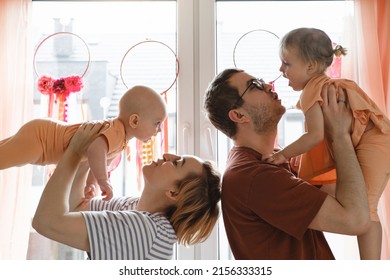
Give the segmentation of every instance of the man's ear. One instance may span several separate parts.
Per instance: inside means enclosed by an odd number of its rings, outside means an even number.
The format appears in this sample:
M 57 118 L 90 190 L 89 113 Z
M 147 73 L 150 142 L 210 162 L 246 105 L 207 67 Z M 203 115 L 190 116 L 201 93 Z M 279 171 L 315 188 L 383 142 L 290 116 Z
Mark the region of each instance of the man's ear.
M 233 109 L 229 111 L 228 115 L 231 120 L 236 123 L 242 123 L 247 121 L 247 119 L 246 115 L 242 114 L 239 110 L 235 109 Z
M 130 127 L 135 128 L 137 127 L 139 120 L 139 115 L 137 114 L 133 114 L 129 116 L 128 122 L 130 126 Z

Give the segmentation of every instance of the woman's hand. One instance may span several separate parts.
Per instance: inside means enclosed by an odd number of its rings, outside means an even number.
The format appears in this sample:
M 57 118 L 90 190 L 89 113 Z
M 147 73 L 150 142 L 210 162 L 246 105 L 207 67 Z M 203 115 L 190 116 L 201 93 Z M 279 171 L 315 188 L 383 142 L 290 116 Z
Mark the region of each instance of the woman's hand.
M 98 122 L 87 122 L 81 125 L 73 137 L 70 143 L 68 148 L 71 149 L 81 157 L 84 157 L 89 146 L 109 125 L 109 123 L 104 121 L 100 121 Z

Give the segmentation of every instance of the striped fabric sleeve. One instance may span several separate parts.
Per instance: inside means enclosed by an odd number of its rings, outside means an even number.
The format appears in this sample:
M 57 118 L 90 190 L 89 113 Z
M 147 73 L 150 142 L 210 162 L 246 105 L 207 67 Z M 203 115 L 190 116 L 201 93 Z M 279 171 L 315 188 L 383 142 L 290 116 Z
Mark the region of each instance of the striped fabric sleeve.
M 131 210 L 135 210 L 137 206 L 139 198 L 137 197 L 115 197 L 108 201 L 105 201 L 99 198 L 95 198 L 91 200 L 90 207 L 90 211 L 102 211 L 107 210 L 112 211 Z
M 176 235 L 170 223 L 164 215 L 130 210 L 119 210 L 114 211 L 110 210 L 104 211 L 92 211 L 82 212 L 86 222 L 90 246 L 90 258 L 94 260 L 133 260 L 156 259 L 171 259 L 173 254 L 173 247 L 176 241 Z M 104 209 L 102 208 L 122 209 L 127 207 L 131 207 L 129 203 L 120 202 L 115 200 L 107 206 L 105 202 L 101 204 L 99 200 L 96 205 L 92 206 L 91 210 Z

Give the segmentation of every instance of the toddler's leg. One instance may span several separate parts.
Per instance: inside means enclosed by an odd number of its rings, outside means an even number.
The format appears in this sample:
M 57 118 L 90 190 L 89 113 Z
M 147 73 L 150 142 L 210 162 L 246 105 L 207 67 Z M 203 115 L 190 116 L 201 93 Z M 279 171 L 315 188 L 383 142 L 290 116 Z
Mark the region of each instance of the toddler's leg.
M 356 150 L 357 154 L 362 170 L 365 179 L 371 220 L 371 225 L 368 231 L 364 234 L 358 236 L 358 240 L 360 255 L 361 259 L 380 259 L 381 255 L 382 229 L 379 217 L 377 211 L 379 200 L 390 177 L 390 136 L 376 133 L 379 131 L 375 128 L 366 132 Z
M 370 229 L 364 234 L 358 236 L 358 242 L 360 257 L 363 260 L 379 260 L 381 257 L 382 235 L 382 228 L 380 222 L 371 221 Z
M 20 130 L 13 136 L 0 141 L 0 170 L 8 168 L 15 166 L 21 166 L 29 163 L 33 163 L 41 157 L 42 151 L 41 145 L 39 139 L 36 138 L 35 127 L 35 121 L 31 121 L 20 128 Z

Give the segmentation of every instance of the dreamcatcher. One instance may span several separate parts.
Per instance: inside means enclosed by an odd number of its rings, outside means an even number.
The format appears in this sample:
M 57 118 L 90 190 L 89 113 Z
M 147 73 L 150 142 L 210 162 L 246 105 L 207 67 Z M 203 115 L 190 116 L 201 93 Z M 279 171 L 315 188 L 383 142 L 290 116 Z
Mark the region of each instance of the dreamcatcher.
M 275 82 L 281 77 L 281 73 L 279 71 L 280 64 L 279 51 L 279 37 L 274 33 L 270 31 L 262 29 L 256 29 L 245 33 L 238 39 L 234 47 L 233 54 L 233 62 L 235 67 L 245 70 L 247 73 L 256 74 L 258 78 L 263 78 L 266 82 L 271 84 L 274 86 Z
M 71 93 L 81 92 L 83 86 L 83 78 L 89 69 L 90 63 L 90 52 L 87 43 L 79 36 L 70 32 L 56 32 L 44 38 L 37 46 L 33 58 L 33 65 L 35 73 L 38 77 L 37 82 L 37 88 L 40 93 L 48 98 L 47 111 L 47 117 L 54 118 L 64 122 L 68 122 L 69 112 L 69 97 Z M 73 50 L 73 39 L 75 36 L 85 48 L 88 59 L 85 67 L 83 64 L 80 69 L 75 69 L 81 73 L 81 75 L 75 74 L 74 69 L 65 63 L 63 67 L 59 67 L 59 62 L 64 62 L 69 60 L 64 59 L 71 55 Z M 52 72 L 56 72 L 56 75 L 40 74 L 38 70 L 37 63 L 38 51 L 41 51 L 41 57 L 46 56 L 45 63 L 50 64 L 47 68 Z M 48 179 L 50 177 L 55 168 L 55 165 L 48 165 L 46 168 L 46 175 Z M 53 50 L 56 54 L 56 60 L 52 59 L 53 55 L 52 54 Z M 83 107 L 81 107 L 82 118 L 84 119 Z M 55 36 L 56 40 L 47 41 Z M 56 62 L 56 67 L 53 67 L 52 62 Z M 49 42 L 52 44 L 47 44 L 42 48 L 43 44 Z
M 272 85 L 272 90 L 275 90 L 275 83 L 282 75 L 279 70 L 280 66 L 279 47 L 279 37 L 274 33 L 270 31 L 262 29 L 256 29 L 245 33 L 237 40 L 233 52 L 233 62 L 236 68 L 244 69 L 248 73 L 257 75 L 257 78 L 262 78 L 268 83 Z M 279 148 L 277 137 L 275 139 L 275 147 Z
M 56 32 L 43 39 L 38 45 L 35 51 L 33 59 L 34 65 L 34 71 L 38 78 L 37 83 L 37 88 L 40 93 L 48 97 L 48 105 L 47 116 L 53 118 L 66 122 L 68 121 L 68 101 L 70 94 L 80 92 L 83 87 L 83 79 L 89 68 L 91 60 L 90 59 L 90 52 L 87 44 L 79 35 L 69 32 Z M 76 37 L 85 47 L 88 58 L 87 65 L 85 66 L 81 66 L 80 74 L 74 74 L 73 70 L 75 70 L 68 66 L 60 68 L 58 67 L 50 67 L 51 71 L 56 72 L 56 78 L 52 75 L 46 74 L 43 75 L 39 73 L 36 62 L 38 51 L 42 49 L 43 43 L 56 36 L 57 41 L 52 42 L 53 46 L 58 58 L 56 62 L 63 61 L 67 61 L 63 58 L 70 55 L 73 45 L 73 37 Z M 44 49 L 42 52 L 47 54 L 49 51 Z M 83 118 L 84 118 L 83 110 L 81 110 Z
M 152 40 L 148 39 L 140 42 L 130 47 L 124 55 L 120 65 L 120 78 L 127 89 L 129 85 L 146 85 L 161 93 L 161 94 L 168 105 L 168 98 L 167 93 L 175 84 L 177 80 L 179 72 L 179 61 L 175 52 L 166 44 L 160 41 Z M 168 143 L 168 119 L 166 119 L 162 125 L 161 132 L 156 137 L 152 137 L 149 141 L 145 143 L 136 139 L 136 165 L 138 173 L 138 178 L 142 178 L 142 166 L 149 163 L 157 158 L 160 154 L 168 152 L 169 148 Z M 169 87 L 160 81 L 173 80 Z M 127 146 L 127 158 L 129 161 L 130 150 Z M 142 184 L 138 181 L 139 186 Z M 142 64 L 140 62 L 142 58 Z

